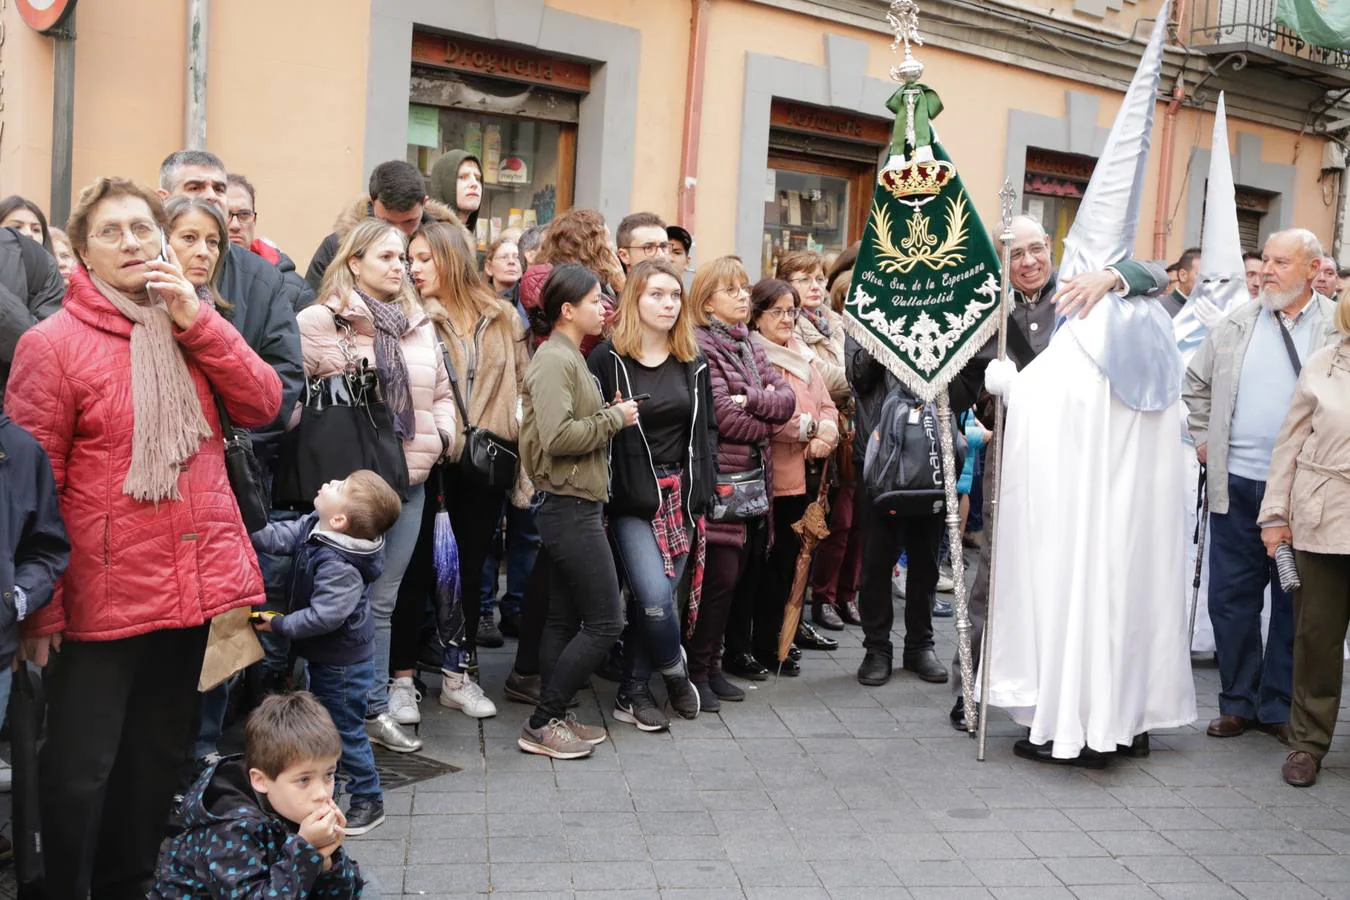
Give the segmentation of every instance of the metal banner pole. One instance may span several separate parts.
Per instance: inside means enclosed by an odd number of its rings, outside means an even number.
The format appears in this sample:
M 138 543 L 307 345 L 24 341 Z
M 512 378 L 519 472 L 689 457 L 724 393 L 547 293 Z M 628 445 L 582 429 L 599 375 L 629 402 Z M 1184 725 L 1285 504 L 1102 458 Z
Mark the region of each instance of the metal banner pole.
M 956 423 L 951 407 L 949 389 L 945 386 L 937 397 L 937 417 L 940 436 L 945 502 L 945 519 L 949 543 L 955 594 L 954 610 L 958 657 L 964 701 L 968 710 L 974 707 L 974 675 L 968 595 L 966 589 L 965 567 L 956 484 L 959 473 L 956 468 L 954 429 Z
M 985 761 L 990 683 L 989 653 L 994 612 L 997 563 L 997 532 L 1005 408 L 1004 398 L 1000 395 L 995 397 L 995 419 L 992 442 L 987 455 L 987 471 L 992 477 L 985 480 L 990 499 L 990 514 L 986 523 L 990 543 L 989 586 L 981 646 L 981 684 L 978 723 L 977 761 Z M 1010 260 L 1011 244 L 1014 238 L 1011 228 L 1017 194 L 1010 179 L 1006 179 L 1000 193 L 1002 218 L 1000 235 L 1002 279 L 998 341 L 998 360 L 1006 360 L 1008 319 L 1011 305 Z M 966 710 L 972 709 L 971 700 L 966 698 Z

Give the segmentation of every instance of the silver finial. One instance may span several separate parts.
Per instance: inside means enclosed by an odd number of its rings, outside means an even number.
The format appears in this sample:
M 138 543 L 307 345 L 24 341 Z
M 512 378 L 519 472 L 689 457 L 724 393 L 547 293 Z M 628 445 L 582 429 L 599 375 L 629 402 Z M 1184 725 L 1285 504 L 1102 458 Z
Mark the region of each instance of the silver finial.
M 1001 205 L 1001 233 L 999 239 L 1002 243 L 1009 243 L 1014 238 L 1011 229 L 1011 221 L 1015 214 L 1017 194 L 1011 178 L 1006 178 L 999 193 Z
M 914 0 L 891 0 L 887 16 L 887 21 L 894 34 L 891 50 L 898 50 L 903 43 L 904 59 L 898 64 L 891 67 L 890 74 L 893 80 L 909 84 L 916 83 L 922 76 L 925 66 L 913 57 L 911 46 L 924 46 L 918 30 L 918 3 Z

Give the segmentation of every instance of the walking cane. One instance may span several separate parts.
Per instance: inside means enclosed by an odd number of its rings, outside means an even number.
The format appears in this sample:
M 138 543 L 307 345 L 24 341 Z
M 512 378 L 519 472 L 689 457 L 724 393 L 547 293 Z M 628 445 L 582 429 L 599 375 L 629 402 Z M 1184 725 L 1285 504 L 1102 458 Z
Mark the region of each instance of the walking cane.
M 1208 513 L 1207 474 L 1206 466 L 1202 463 L 1200 467 L 1197 489 L 1198 523 L 1195 542 L 1197 546 L 1192 588 L 1193 592 L 1189 621 L 1187 649 L 1189 654 L 1193 643 L 1199 596 L 1202 580 L 1202 572 L 1207 531 Z
M 989 657 L 995 600 L 999 502 L 1005 405 L 1003 395 L 995 396 L 995 421 L 992 440 L 988 452 L 988 472 L 991 476 L 989 528 L 990 556 L 989 571 L 985 573 L 990 580 L 984 626 L 981 643 L 980 672 L 981 687 L 978 720 L 977 761 L 984 761 L 986 748 L 990 682 L 990 661 Z M 1017 195 L 1011 179 L 1006 179 L 1000 193 L 1002 217 L 1000 236 L 1002 277 L 998 337 L 998 360 L 1007 360 L 1007 335 L 1010 304 L 1010 249 L 1014 236 L 1010 228 Z M 970 710 L 969 699 L 965 709 Z

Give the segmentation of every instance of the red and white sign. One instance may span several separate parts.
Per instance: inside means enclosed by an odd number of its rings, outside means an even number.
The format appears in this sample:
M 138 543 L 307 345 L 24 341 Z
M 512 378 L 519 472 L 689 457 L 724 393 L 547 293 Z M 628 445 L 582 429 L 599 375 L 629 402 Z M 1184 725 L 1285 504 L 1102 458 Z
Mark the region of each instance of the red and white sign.
M 38 32 L 45 33 L 59 26 L 64 19 L 75 7 L 77 0 L 16 0 L 18 11 L 24 22 Z

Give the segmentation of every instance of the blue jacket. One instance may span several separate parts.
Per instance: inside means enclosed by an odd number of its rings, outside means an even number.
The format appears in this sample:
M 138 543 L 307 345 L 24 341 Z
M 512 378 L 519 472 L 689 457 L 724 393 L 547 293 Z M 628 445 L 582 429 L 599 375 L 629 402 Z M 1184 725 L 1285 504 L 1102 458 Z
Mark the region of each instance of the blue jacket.
M 19 619 L 46 605 L 52 598 L 56 583 L 66 569 L 71 550 L 59 511 L 54 480 L 47 454 L 29 433 L 0 411 L 0 666 L 9 667 L 17 647 Z
M 272 620 L 273 631 L 292 641 L 297 654 L 312 662 L 327 665 L 349 665 L 373 658 L 375 629 L 371 609 L 370 586 L 384 570 L 384 539 L 363 540 L 319 529 L 317 512 L 292 521 L 274 522 L 251 536 L 255 549 L 269 554 L 294 557 L 288 612 Z
M 185 829 L 163 850 L 149 897 L 158 900 L 189 898 L 329 898 L 343 900 L 362 896 L 363 881 L 357 864 L 341 846 L 333 853 L 330 871 L 322 872 L 323 856 L 298 834 L 298 825 L 278 816 L 252 788 L 242 756 L 225 757 L 207 769 L 193 785 L 183 803 Z

